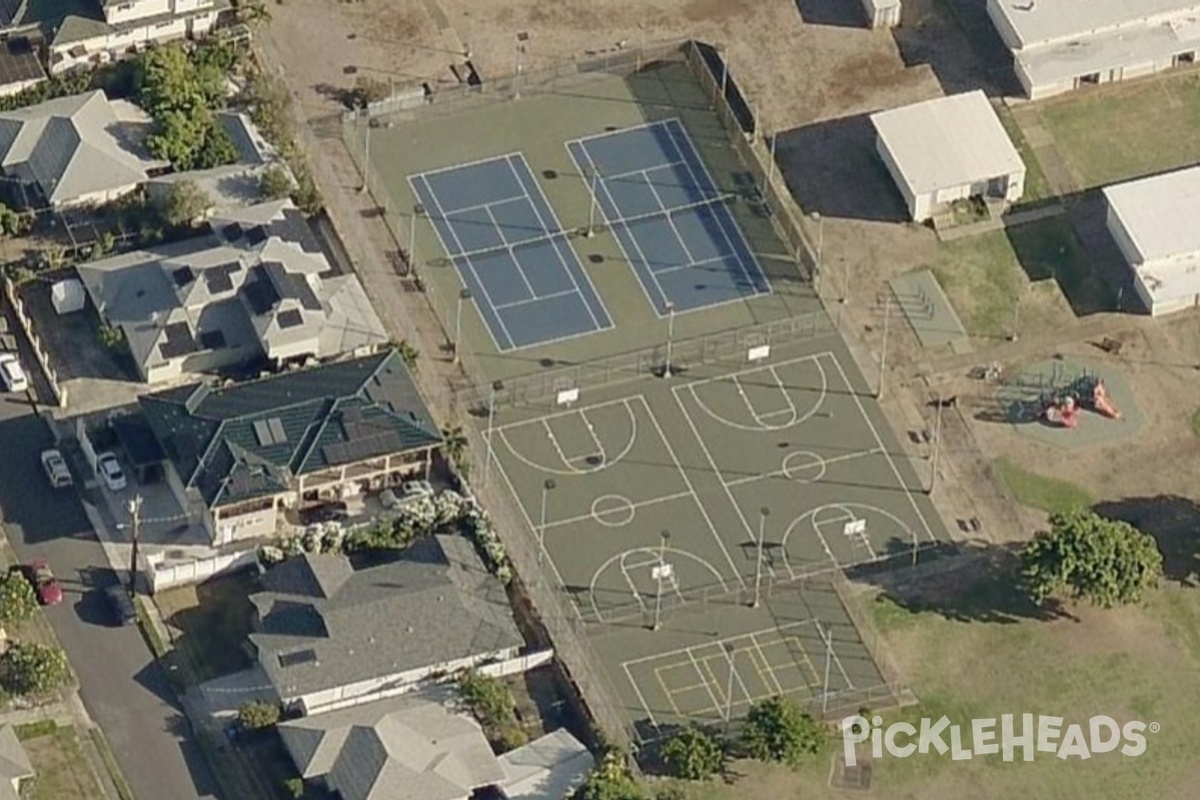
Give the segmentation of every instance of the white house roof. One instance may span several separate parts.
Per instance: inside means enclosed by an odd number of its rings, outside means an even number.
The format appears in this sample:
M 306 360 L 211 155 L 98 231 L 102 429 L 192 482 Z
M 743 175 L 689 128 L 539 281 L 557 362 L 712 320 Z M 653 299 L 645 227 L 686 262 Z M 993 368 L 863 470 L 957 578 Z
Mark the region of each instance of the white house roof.
M 498 760 L 505 776 L 501 788 L 507 800 L 561 800 L 571 796 L 586 779 L 594 763 L 592 755 L 583 744 L 563 727 L 530 743 L 501 755 Z
M 1200 12 L 1200 2 L 1192 0 L 994 0 L 993 8 L 1001 14 L 1015 33 L 1019 41 L 1019 48 L 1075 37 L 1084 38 L 1117 26 L 1140 24 L 1150 25 L 1183 14 Z
M 921 195 L 938 189 L 958 186 L 1003 175 L 1024 174 L 1025 166 L 992 107 L 981 90 L 926 101 L 873 114 L 870 119 L 911 193 Z
M 1092 73 L 1102 73 L 1125 66 L 1168 60 L 1176 54 L 1200 46 L 1200 13 L 1192 17 L 1180 17 L 1164 23 L 1129 26 L 1121 29 L 1017 51 L 1013 56 L 1034 86 L 1059 83 Z
M 1194 221 L 1200 218 L 1200 166 L 1110 186 L 1103 190 L 1106 200 L 1140 255 L 1141 263 L 1133 264 L 1138 279 L 1154 302 L 1165 302 L 1182 297 L 1190 297 L 1200 294 L 1200 228 Z

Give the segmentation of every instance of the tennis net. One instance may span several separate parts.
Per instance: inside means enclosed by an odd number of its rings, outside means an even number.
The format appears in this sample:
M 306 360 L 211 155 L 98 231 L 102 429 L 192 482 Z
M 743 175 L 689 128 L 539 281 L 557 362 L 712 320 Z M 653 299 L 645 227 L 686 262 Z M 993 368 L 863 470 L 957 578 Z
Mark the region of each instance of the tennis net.
M 578 234 L 577 232 L 560 230 L 529 237 L 513 242 L 451 255 L 433 261 L 439 265 L 448 265 L 460 260 L 467 261 L 494 254 L 508 252 L 514 255 L 520 250 L 534 249 L 543 244 L 568 239 Z
M 621 225 L 628 228 L 634 224 L 654 219 L 670 219 L 678 215 L 701 209 L 732 206 L 743 196 L 738 193 L 723 193 L 706 199 L 683 205 L 615 219 L 605 219 L 605 226 L 611 229 Z

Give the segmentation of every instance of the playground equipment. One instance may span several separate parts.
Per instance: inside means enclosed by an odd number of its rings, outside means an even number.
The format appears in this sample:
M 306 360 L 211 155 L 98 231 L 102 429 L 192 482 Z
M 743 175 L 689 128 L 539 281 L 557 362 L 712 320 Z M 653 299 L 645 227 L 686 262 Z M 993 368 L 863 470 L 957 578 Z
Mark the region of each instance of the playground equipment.
M 1081 407 L 1092 411 L 1110 419 L 1121 419 L 1121 414 L 1111 399 L 1102 380 L 1093 375 L 1086 374 L 1073 381 L 1061 391 L 1043 396 L 1042 418 L 1051 424 L 1071 429 L 1078 425 L 1078 412 Z

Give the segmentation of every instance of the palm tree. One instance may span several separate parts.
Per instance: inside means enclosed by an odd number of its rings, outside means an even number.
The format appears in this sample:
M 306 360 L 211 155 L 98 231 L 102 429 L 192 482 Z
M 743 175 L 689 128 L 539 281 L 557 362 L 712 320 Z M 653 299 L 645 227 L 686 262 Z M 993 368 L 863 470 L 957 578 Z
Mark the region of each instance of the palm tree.
M 461 477 L 466 478 L 469 469 L 469 465 L 466 459 L 466 452 L 468 444 L 468 440 L 464 430 L 460 425 L 442 428 L 443 441 L 442 446 L 443 454 L 454 466 Z

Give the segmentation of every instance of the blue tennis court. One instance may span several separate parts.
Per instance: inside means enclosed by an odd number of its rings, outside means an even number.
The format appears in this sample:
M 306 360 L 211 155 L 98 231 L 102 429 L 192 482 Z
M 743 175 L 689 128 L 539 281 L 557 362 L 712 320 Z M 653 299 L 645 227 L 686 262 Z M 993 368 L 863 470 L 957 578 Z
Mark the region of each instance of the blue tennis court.
M 556 341 L 611 328 L 613 322 L 522 155 L 514 154 L 410 176 L 409 183 L 429 217 L 442 244 L 501 352 Z
M 699 309 L 768 293 L 772 290 L 759 263 L 727 205 L 737 197 L 721 193 L 680 120 L 672 119 L 583 138 L 566 144 L 577 167 L 594 189 L 598 206 L 658 314 Z

